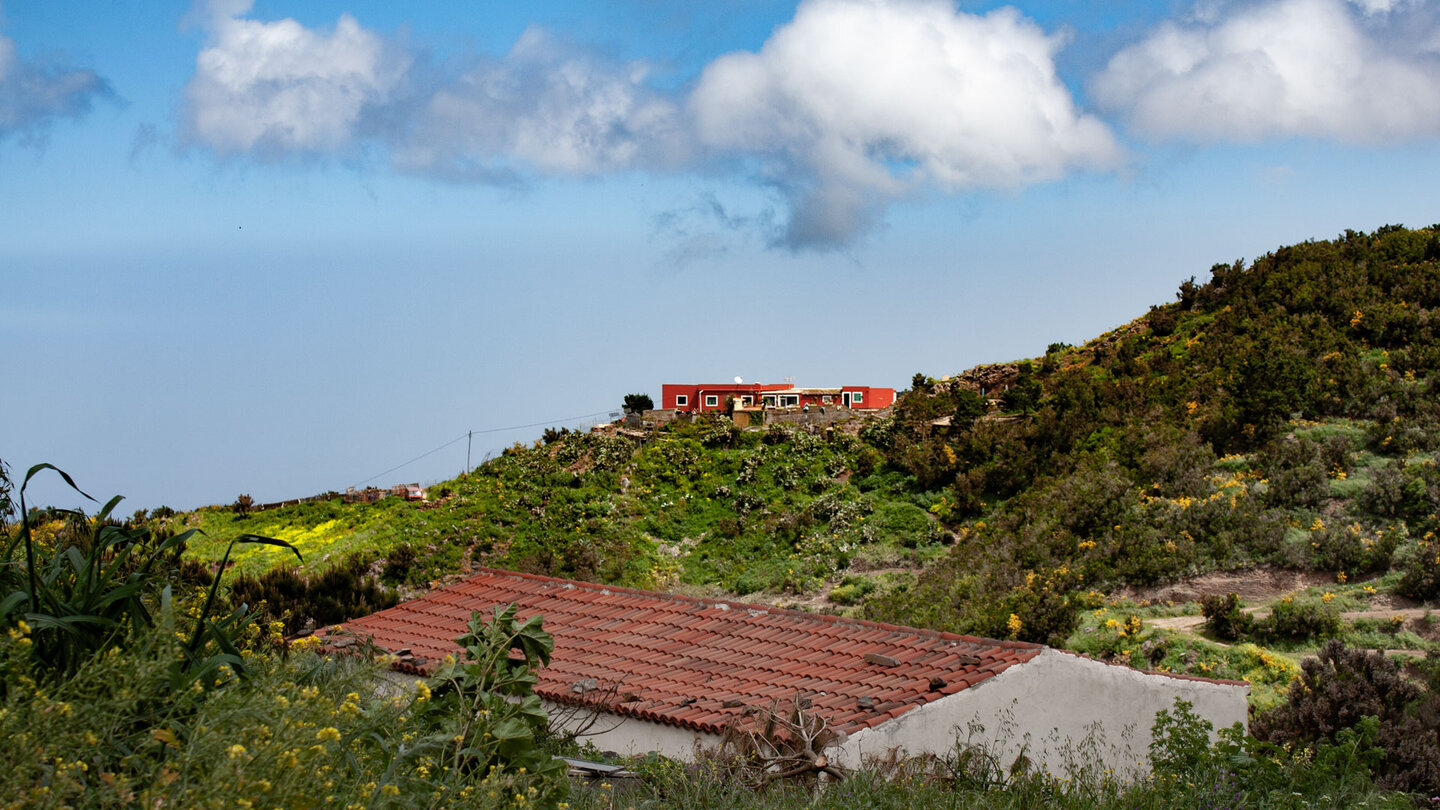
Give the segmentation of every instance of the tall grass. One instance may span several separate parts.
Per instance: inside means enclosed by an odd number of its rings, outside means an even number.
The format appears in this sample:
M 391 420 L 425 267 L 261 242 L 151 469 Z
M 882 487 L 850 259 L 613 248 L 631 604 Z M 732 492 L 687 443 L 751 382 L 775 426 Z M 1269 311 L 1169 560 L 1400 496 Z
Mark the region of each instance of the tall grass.
M 1139 810 L 1344 807 L 1411 808 L 1416 804 L 1407 794 L 1378 791 L 1369 774 L 1380 753 L 1374 746 L 1377 725 L 1371 720 L 1312 750 L 1293 752 L 1254 741 L 1237 729 L 1227 730 L 1212 744 L 1209 727 L 1182 703 L 1159 717 L 1147 773 L 1130 780 L 1096 768 L 1071 768 L 1060 778 L 1022 766 L 1007 768 L 984 751 L 961 745 L 947 757 L 878 761 L 842 781 L 810 786 L 787 784 L 756 792 L 744 790 L 720 760 L 708 759 L 689 765 L 652 757 L 634 761 L 632 767 L 644 776 L 641 786 L 622 792 L 613 784 L 572 797 L 573 807 L 594 810 L 621 808 L 752 808 L 756 810 L 855 810 L 983 808 L 1026 810 L 1033 808 L 1123 808 Z
M 16 537 L 6 544 L 0 563 L 0 627 L 25 622 L 36 659 L 61 678 L 74 675 L 82 663 L 97 654 L 124 643 L 154 625 L 153 606 L 168 604 L 172 597 L 168 575 L 178 566 L 180 555 L 195 530 L 162 538 L 143 527 L 126 527 L 111 519 L 113 510 L 123 498 L 115 496 L 92 519 L 71 511 L 82 531 L 67 534 L 51 548 L 40 548 L 32 531 L 32 519 L 25 505 L 25 492 L 31 480 L 42 471 L 53 470 L 75 491 L 94 502 L 63 470 L 44 463 L 30 467 L 19 490 L 21 519 Z M 246 665 L 234 642 L 252 618 L 243 604 L 224 616 L 216 616 L 221 576 L 215 576 L 172 674 L 172 686 L 183 687 L 225 666 L 243 674 Z M 235 544 L 282 546 L 299 555 L 298 550 L 284 541 L 244 533 L 232 539 L 220 564 L 221 575 Z
M 246 656 L 251 676 L 243 681 L 223 667 L 208 681 L 177 692 L 169 686 L 169 671 L 185 640 L 175 635 L 177 617 L 168 612 L 140 643 L 93 656 L 68 679 L 50 685 L 33 677 L 35 662 L 23 630 L 0 642 L 0 666 L 12 686 L 0 709 L 0 739 L 5 740 L 8 767 L 0 770 L 0 807 L 151 807 L 412 808 L 458 806 L 498 806 L 529 794 L 532 780 L 506 772 L 462 774 L 443 767 L 418 749 L 416 741 L 432 731 L 416 719 L 427 695 L 419 688 L 380 690 L 382 665 L 369 659 L 330 659 L 303 651 L 285 655 L 252 652 Z

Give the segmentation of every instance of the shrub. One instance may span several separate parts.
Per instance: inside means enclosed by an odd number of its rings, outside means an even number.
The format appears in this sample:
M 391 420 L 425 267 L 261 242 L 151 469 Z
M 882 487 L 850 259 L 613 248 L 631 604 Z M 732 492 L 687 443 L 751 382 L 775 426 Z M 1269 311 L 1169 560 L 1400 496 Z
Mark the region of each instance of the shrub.
M 402 544 L 392 549 L 387 555 L 382 575 L 385 580 L 396 583 L 405 581 L 417 559 L 417 555 L 413 547 L 408 544 Z
M 1203 596 L 1201 600 L 1201 608 L 1206 620 L 1206 626 L 1216 637 L 1231 641 L 1238 640 L 1249 635 L 1253 627 L 1254 621 L 1253 617 L 1242 610 L 1238 594 L 1230 593 L 1222 596 L 1212 594 Z
M 1332 525 L 1321 528 L 1311 533 L 1312 563 L 1316 569 L 1356 574 L 1388 570 L 1399 539 L 1399 531 L 1381 531 L 1374 537 L 1356 522 L 1345 526 Z
M 783 444 L 791 440 L 795 430 L 782 424 L 777 423 L 767 427 L 763 434 L 763 440 L 764 444 L 773 446 Z
M 460 719 L 448 712 L 426 710 L 442 687 L 419 684 L 405 688 L 386 680 L 380 665 L 366 655 L 327 658 L 294 648 L 282 653 L 265 638 L 256 636 L 245 657 L 249 676 L 243 681 L 227 670 L 215 670 L 201 688 L 174 688 L 169 680 L 173 662 L 184 655 L 185 639 L 175 632 L 190 606 L 179 600 L 158 612 L 156 626 L 139 634 L 128 647 L 88 659 L 72 677 L 47 684 L 26 635 L 0 634 L 0 682 L 13 685 L 0 712 L 0 738 L 16 756 L 0 774 L 0 793 L 8 807 L 130 808 L 271 807 L 298 808 L 369 807 L 384 810 L 421 807 L 554 807 L 564 779 L 503 766 L 492 772 L 455 766 L 453 741 Z
M 1402 554 L 1397 555 L 1397 566 L 1402 572 L 1400 581 L 1397 585 L 1397 591 L 1403 595 L 1414 599 L 1427 601 L 1440 597 L 1440 541 L 1436 540 L 1437 534 L 1432 521 L 1432 527 L 1415 545 L 1407 547 Z
M 1177 779 L 1191 776 L 1197 771 L 1209 765 L 1211 761 L 1211 742 L 1212 724 L 1193 711 L 1193 704 L 1177 697 L 1173 712 L 1163 709 L 1157 712 L 1151 733 L 1150 760 L 1154 775 L 1162 780 L 1166 778 Z
M 848 606 L 858 604 L 867 595 L 876 589 L 876 582 L 868 576 L 846 576 L 839 585 L 830 591 L 828 597 L 832 602 Z
M 1362 507 L 1371 513 L 1385 517 L 1413 520 L 1433 513 L 1440 500 L 1440 468 L 1433 459 L 1427 458 L 1417 463 L 1409 464 L 1399 461 L 1380 467 L 1373 473 L 1370 487 L 1365 490 L 1360 499 Z
M 1033 369 L 1029 362 L 1022 362 L 1017 365 L 1019 373 L 1017 378 L 1003 393 L 1001 397 L 1001 407 L 1008 412 L 1031 412 L 1039 402 L 1042 392 L 1040 382 L 1032 377 Z
M 1328 639 L 1340 634 L 1343 624 L 1337 608 L 1315 600 L 1297 600 L 1291 597 L 1285 597 L 1275 604 L 1270 615 L 1255 622 L 1254 628 L 1257 636 L 1269 640 L 1291 640 Z
M 286 634 L 293 634 L 309 627 L 321 627 L 360 617 L 398 604 L 398 594 L 368 575 L 368 565 L 359 556 L 351 556 L 340 565 L 307 577 L 288 567 L 273 569 L 257 577 L 243 576 L 236 578 L 231 585 L 231 602 L 237 604 L 246 604 L 253 608 L 263 603 L 272 618 L 284 621 Z
M 1152 306 L 1147 318 L 1148 325 L 1152 333 L 1158 337 L 1167 337 L 1174 332 L 1178 322 L 1178 313 L 1174 307 L 1160 307 Z
M 1266 444 L 1258 455 L 1260 466 L 1269 483 L 1263 499 L 1269 505 L 1291 508 L 1317 508 L 1329 493 L 1328 470 L 1319 448 L 1315 443 L 1305 438 L 1285 437 Z
M 1333 640 L 1322 648 L 1317 657 L 1303 662 L 1301 678 L 1292 686 L 1287 703 L 1256 717 L 1250 726 L 1255 738 L 1274 743 L 1313 746 L 1322 741 L 1336 742 L 1343 730 L 1357 728 L 1366 717 L 1379 720 L 1377 743 L 1386 755 L 1374 764 L 1378 784 L 1384 788 L 1434 795 L 1440 792 L 1440 706 L 1434 693 L 1426 694 L 1422 687 L 1402 677 L 1396 665 L 1378 653 L 1349 648 Z

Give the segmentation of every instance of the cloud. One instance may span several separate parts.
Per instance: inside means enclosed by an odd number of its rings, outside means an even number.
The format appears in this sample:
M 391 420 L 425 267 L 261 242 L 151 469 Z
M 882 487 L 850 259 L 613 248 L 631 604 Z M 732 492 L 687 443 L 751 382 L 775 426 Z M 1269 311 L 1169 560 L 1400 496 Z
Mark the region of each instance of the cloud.
M 254 153 L 264 156 L 338 151 L 349 148 L 360 133 L 360 126 L 369 109 L 386 104 L 408 67 L 408 56 L 386 45 L 379 36 L 362 28 L 354 18 L 344 14 L 330 31 L 309 30 L 291 18 L 271 23 L 238 17 L 249 9 L 246 2 L 211 5 L 204 23 L 209 30 L 209 41 L 197 58 L 195 73 L 186 86 L 182 131 L 188 141 L 204 145 L 222 154 Z
M 15 135 L 25 144 L 42 145 L 50 126 L 56 119 L 81 117 L 89 111 L 97 98 L 113 98 L 114 94 L 109 84 L 92 70 L 20 59 L 14 41 L 0 34 L 0 140 Z
M 373 143 L 386 149 L 396 168 L 458 182 L 513 183 L 526 173 L 584 175 L 670 160 L 679 150 L 675 105 L 645 88 L 642 65 L 612 63 L 559 41 L 539 29 L 528 30 L 503 59 L 472 58 L 467 65 L 421 66 L 417 57 L 343 14 L 330 30 L 308 29 L 292 19 L 269 22 L 248 19 L 249 2 L 229 0 L 202 7 L 194 16 L 210 33 L 185 92 L 184 131 L 189 141 L 222 153 L 278 157 L 293 154 L 342 154 Z
M 538 29 L 528 30 L 504 56 L 471 55 L 436 64 L 344 16 L 324 31 L 287 20 L 268 22 L 250 19 L 246 0 L 215 0 L 192 15 L 209 34 L 186 91 L 182 131 L 189 141 L 221 154 L 257 156 L 379 154 L 399 170 L 450 182 L 513 184 L 534 176 L 592 176 L 625 171 L 740 171 L 777 190 L 792 210 L 783 226 L 755 219 L 769 241 L 795 248 L 840 246 L 878 225 L 891 201 L 921 190 L 1011 189 L 1055 179 L 1075 169 L 1112 167 L 1122 155 L 1106 125 L 1079 111 L 1055 72 L 1054 55 L 1064 42 L 1008 8 L 980 16 L 958 13 L 950 0 L 809 0 L 755 52 L 728 53 L 706 66 L 689 93 L 652 88 L 645 63 L 617 61 Z
M 1252 142 L 1275 137 L 1318 137 L 1353 143 L 1396 142 L 1440 134 L 1440 61 L 1433 47 L 1435 30 L 1422 14 L 1405 15 L 1411 5 L 1383 0 L 1360 0 L 1353 9 L 1341 0 L 1277 0 L 1239 9 L 1226 17 L 1199 24 L 1164 23 L 1143 41 L 1118 53 L 1092 82 L 1093 95 L 1103 107 L 1124 113 L 1137 131 L 1156 137 L 1208 142 L 1227 141 Z
M 1409 4 L 1404 0 L 1347 0 L 1364 11 L 1368 14 L 1385 14 Z
M 713 192 L 700 193 L 693 204 L 668 210 L 654 217 L 652 223 L 655 234 L 672 243 L 659 262 L 660 266 L 671 269 L 679 269 L 702 261 L 716 259 L 727 255 L 733 247 L 745 238 L 756 234 L 773 241 L 778 232 L 773 210 L 767 207 L 752 215 L 741 214 L 728 209 Z
M 675 103 L 645 86 L 646 66 L 637 63 L 619 64 L 564 42 L 534 27 L 525 32 L 502 60 L 478 60 L 457 77 L 429 88 L 394 142 L 397 164 L 408 170 L 465 180 L 478 170 L 481 177 L 503 176 L 514 163 L 546 174 L 587 175 L 639 167 L 677 165 L 686 151 L 683 127 Z
M 1008 7 L 980 16 L 956 12 L 949 2 L 880 2 L 876 0 L 811 0 L 801 5 L 792 21 L 776 30 L 759 51 L 725 54 L 706 67 L 689 102 L 700 142 L 716 152 L 746 155 L 757 163 L 759 174 L 782 191 L 794 209 L 783 238 L 791 248 L 841 245 L 877 222 L 888 202 L 927 184 L 947 192 L 1021 187 L 1058 178 L 1074 168 L 1110 168 L 1121 155 L 1106 125 L 1078 111 L 1056 74 L 1053 57 L 1063 43 Z

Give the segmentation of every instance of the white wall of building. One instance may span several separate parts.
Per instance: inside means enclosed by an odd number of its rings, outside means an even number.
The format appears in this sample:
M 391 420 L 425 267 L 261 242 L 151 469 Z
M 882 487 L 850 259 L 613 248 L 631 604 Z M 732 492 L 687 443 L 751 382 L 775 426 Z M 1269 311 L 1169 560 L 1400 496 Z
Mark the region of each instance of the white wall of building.
M 567 730 L 582 730 L 584 735 L 579 741 L 592 743 L 601 751 L 612 751 L 622 755 L 642 755 L 654 751 L 670 758 L 687 761 L 695 760 L 697 748 L 717 748 L 721 739 L 719 735 L 602 712 L 576 711 L 573 707 L 544 701 L 544 707 L 554 722 L 558 718 L 561 726 Z
M 1194 712 L 1219 729 L 1246 722 L 1248 686 L 1172 677 L 1100 662 L 1048 647 L 1028 663 L 1015 665 L 987 681 L 919 707 L 876 727 L 860 730 L 842 742 L 834 760 L 846 767 L 859 767 L 868 756 L 886 757 L 893 748 L 906 756 L 953 753 L 957 743 L 985 746 L 1007 770 L 1020 753 L 1058 777 L 1082 768 L 1102 767 L 1124 777 L 1146 770 L 1153 722 L 1157 711 L 1173 708 L 1177 698 L 1191 702 Z M 545 710 L 565 728 L 588 727 L 582 740 L 622 755 L 643 755 L 651 751 L 679 760 L 694 760 L 697 749 L 719 747 L 720 735 L 603 712 L 575 711 L 575 707 L 544 701 Z M 414 677 L 387 673 L 385 689 L 413 688 Z
M 986 746 L 1007 769 L 1021 753 L 1056 776 L 1099 765 L 1124 777 L 1146 770 L 1152 726 L 1157 711 L 1173 708 L 1176 698 L 1191 702 L 1194 712 L 1218 729 L 1246 722 L 1248 686 L 1176 678 L 1108 664 L 1047 648 L 1037 657 L 967 689 L 918 708 L 881 725 L 856 732 L 842 746 L 839 761 L 850 768 L 860 765 L 864 756 L 885 756 L 893 748 L 907 755 L 952 753 L 957 742 Z

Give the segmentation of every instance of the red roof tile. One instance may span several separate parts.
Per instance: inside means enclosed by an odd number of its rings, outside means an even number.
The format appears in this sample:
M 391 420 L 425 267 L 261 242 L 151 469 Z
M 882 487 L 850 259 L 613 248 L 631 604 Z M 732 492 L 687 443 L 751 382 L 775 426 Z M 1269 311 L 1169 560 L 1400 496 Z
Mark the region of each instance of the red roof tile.
M 979 682 L 1015 664 L 1027 662 L 1042 651 L 1041 645 L 988 639 L 734 602 L 701 599 L 482 568 L 473 578 L 343 625 L 343 629 L 369 638 L 386 651 L 407 648 L 423 665 L 396 665 L 417 674 L 430 674 L 445 656 L 460 654 L 455 639 L 464 633 L 472 610 L 488 618 L 494 605 L 518 604 L 521 618 L 539 613 L 556 642 L 550 666 L 538 671 L 538 694 L 556 703 L 590 703 L 603 692 L 577 695 L 570 687 L 579 679 L 594 678 L 603 689 L 618 683 L 617 694 L 632 693 L 639 699 L 610 706 L 613 712 L 718 734 L 743 709 L 722 707 L 725 700 L 741 700 L 746 707 L 767 707 L 772 700 L 806 697 L 843 732 L 853 733 Z M 900 660 L 893 668 L 864 660 L 868 652 Z M 856 708 L 862 696 L 874 701 L 871 710 Z M 946 681 L 942 689 L 931 691 L 932 677 Z

